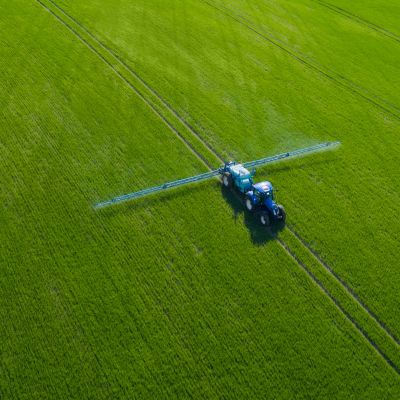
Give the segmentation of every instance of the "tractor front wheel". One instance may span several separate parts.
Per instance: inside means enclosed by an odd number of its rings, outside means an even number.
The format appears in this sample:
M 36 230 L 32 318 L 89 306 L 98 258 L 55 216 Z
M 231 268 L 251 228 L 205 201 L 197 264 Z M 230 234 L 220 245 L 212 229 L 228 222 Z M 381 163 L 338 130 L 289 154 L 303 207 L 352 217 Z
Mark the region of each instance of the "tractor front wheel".
M 284 223 L 285 223 L 286 219 L 286 212 L 283 206 L 282 205 L 278 205 L 279 215 L 280 221 Z
M 271 225 L 271 219 L 269 213 L 267 211 L 263 211 L 260 215 L 260 221 L 263 226 L 268 227 Z
M 251 212 L 254 210 L 254 206 L 252 201 L 251 198 L 247 197 L 246 196 L 245 202 L 245 206 L 248 211 Z
M 223 186 L 227 188 L 231 188 L 233 186 L 233 182 L 232 175 L 228 172 L 227 172 L 223 174 L 222 180 Z

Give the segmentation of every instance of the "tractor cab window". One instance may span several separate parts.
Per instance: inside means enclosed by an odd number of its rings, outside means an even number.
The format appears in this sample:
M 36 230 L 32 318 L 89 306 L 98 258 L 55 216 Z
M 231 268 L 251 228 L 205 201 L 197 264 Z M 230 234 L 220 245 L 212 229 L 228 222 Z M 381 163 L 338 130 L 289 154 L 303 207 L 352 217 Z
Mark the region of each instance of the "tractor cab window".
M 255 189 L 254 194 L 259 200 L 262 196 L 262 195 L 258 190 L 256 190 Z

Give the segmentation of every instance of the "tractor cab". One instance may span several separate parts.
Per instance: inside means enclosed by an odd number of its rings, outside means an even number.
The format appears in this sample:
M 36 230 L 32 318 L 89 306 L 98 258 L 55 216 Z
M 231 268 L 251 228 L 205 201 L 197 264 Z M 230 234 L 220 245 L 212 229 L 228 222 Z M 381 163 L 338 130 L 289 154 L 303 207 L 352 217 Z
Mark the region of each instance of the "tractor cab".
M 271 210 L 274 209 L 275 205 L 274 199 L 273 188 L 272 184 L 268 181 L 265 181 L 254 184 L 246 194 L 246 207 L 250 212 L 256 206 L 266 207 L 266 208 Z
M 262 204 L 266 199 L 274 200 L 273 188 L 272 184 L 268 181 L 264 181 L 253 185 L 253 195 L 257 197 L 260 201 Z
M 265 181 L 254 184 L 251 188 L 246 194 L 245 206 L 250 212 L 257 208 L 261 211 L 260 218 L 261 223 L 265 226 L 269 226 L 273 221 L 285 221 L 285 216 L 286 216 L 284 208 L 280 205 L 276 204 L 274 200 L 274 190 L 272 185 L 269 181 Z
M 274 200 L 274 190 L 272 184 L 268 181 L 264 181 L 252 185 L 251 189 L 246 194 L 245 206 L 249 211 L 253 211 L 256 207 L 261 211 L 260 216 L 260 220 L 262 225 L 266 226 L 270 226 L 271 222 L 278 221 L 285 222 L 286 214 L 283 206 L 276 204 Z

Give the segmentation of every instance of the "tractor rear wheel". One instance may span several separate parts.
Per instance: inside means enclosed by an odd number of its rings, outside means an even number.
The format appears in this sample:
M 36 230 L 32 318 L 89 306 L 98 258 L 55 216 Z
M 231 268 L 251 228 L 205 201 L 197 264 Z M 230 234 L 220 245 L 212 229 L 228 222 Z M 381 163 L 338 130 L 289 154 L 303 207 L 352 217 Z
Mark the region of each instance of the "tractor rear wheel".
M 229 172 L 225 172 L 222 178 L 222 182 L 224 187 L 229 188 L 231 188 L 233 185 L 233 181 L 232 176 Z
M 260 215 L 260 221 L 263 226 L 268 227 L 271 225 L 271 219 L 269 213 L 267 211 L 263 211 Z
M 285 223 L 286 219 L 286 212 L 283 206 L 282 205 L 278 205 L 279 215 L 280 221 L 284 223 Z
M 254 205 L 250 197 L 246 197 L 245 201 L 245 205 L 246 209 L 250 212 L 254 211 Z

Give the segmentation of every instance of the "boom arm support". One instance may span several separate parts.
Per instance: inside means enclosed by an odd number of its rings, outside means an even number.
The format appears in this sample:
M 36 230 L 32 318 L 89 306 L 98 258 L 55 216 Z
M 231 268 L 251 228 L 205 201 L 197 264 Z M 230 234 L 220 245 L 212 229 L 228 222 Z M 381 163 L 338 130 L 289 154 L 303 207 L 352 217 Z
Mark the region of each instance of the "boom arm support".
M 224 173 L 225 169 L 223 166 L 218 169 L 191 177 L 181 179 L 165 183 L 161 185 L 126 194 L 95 204 L 96 209 L 120 203 L 145 196 L 154 193 L 168 189 L 196 182 L 207 180 Z M 261 159 L 248 162 L 242 165 L 247 168 L 263 165 L 286 159 L 317 152 L 330 148 L 336 147 L 341 142 L 327 142 L 289 152 Z
M 216 170 L 191 177 L 185 178 L 178 180 L 165 183 L 161 185 L 145 189 L 135 192 L 116 197 L 106 201 L 95 204 L 95 208 L 102 208 L 111 205 L 124 202 L 130 200 L 145 196 L 153 193 L 187 184 L 201 181 L 205 180 L 210 179 L 220 174 L 220 169 Z
M 285 159 L 297 157 L 303 155 L 319 152 L 331 148 L 336 147 L 341 143 L 337 141 L 335 142 L 327 142 L 304 148 L 295 150 L 290 152 L 283 153 L 269 157 L 264 158 L 248 162 L 243 164 L 244 168 L 248 168 L 263 165 L 271 163 Z

